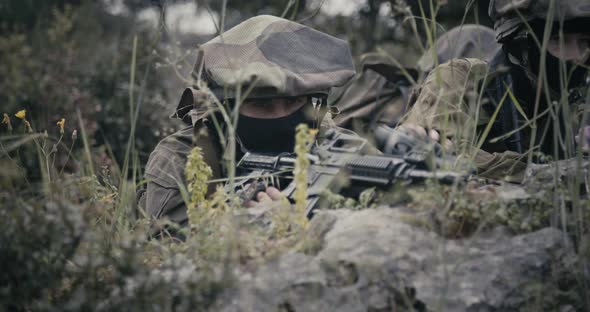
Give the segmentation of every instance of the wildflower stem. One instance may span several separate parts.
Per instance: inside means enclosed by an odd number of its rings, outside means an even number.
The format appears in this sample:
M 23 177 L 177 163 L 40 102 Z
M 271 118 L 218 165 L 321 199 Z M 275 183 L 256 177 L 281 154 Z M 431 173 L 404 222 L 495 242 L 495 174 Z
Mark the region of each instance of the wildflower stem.
M 77 115 L 80 129 L 84 146 L 84 151 L 88 164 L 88 169 L 91 176 L 94 176 L 95 174 L 91 155 L 90 148 L 87 136 L 85 131 L 85 127 L 80 110 L 77 107 Z
M 51 177 L 50 160 L 51 155 L 45 155 L 45 162 L 47 178 L 47 182 L 51 183 Z
M 62 167 L 59 172 L 58 176 L 60 176 L 62 175 L 65 168 L 65 167 L 69 161 L 70 157 L 71 157 L 71 153 L 73 149 L 75 142 L 75 140 L 73 140 L 69 148 L 67 156 L 65 161 Z
M 57 153 L 57 149 L 61 142 L 63 137 L 63 131 L 58 140 L 54 145 L 54 147 L 50 153 L 50 154 L 52 157 L 52 161 L 51 168 L 55 168 L 55 161 Z

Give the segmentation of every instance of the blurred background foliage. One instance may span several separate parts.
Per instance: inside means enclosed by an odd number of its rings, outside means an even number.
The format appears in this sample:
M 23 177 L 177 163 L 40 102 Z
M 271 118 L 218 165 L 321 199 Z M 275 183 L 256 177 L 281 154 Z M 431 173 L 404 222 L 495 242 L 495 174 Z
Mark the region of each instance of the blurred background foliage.
M 281 15 L 349 40 L 356 56 L 378 49 L 383 49 L 410 67 L 422 53 L 427 40 L 423 37 L 425 24 L 421 18 L 411 19 L 410 15 L 436 16 L 438 33 L 464 21 L 490 24 L 486 17 L 487 1 L 462 0 L 437 3 L 432 1 L 368 0 L 298 0 L 213 1 L 209 0 L 182 1 L 164 0 L 108 0 L 96 1 L 74 0 L 2 0 L 0 4 L 0 101 L 3 113 L 13 114 L 20 109 L 26 109 L 36 131 L 47 131 L 50 136 L 56 136 L 56 121 L 66 118 L 66 133 L 64 143 L 68 145 L 69 134 L 80 125 L 75 111 L 80 109 L 97 166 L 115 166 L 123 161 L 126 144 L 130 137 L 130 78 L 134 36 L 138 39 L 133 105 L 139 109 L 135 146 L 140 163 L 144 163 L 158 140 L 183 126 L 167 118 L 175 106 L 182 89 L 190 83 L 186 78 L 192 67 L 194 48 L 214 36 L 223 15 L 226 29 L 254 15 L 263 14 Z M 30 169 L 29 176 L 35 178 L 37 160 L 23 152 L 23 167 Z M 411 29 L 412 20 L 417 24 L 417 34 Z M 75 170 L 75 164 L 68 164 L 67 170 Z M 80 148 L 82 144 L 75 144 L 74 152 Z

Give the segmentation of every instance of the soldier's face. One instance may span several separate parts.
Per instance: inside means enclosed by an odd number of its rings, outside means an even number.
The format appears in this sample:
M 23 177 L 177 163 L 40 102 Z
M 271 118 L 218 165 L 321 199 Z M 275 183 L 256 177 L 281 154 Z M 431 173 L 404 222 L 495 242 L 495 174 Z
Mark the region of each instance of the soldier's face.
M 557 35 L 551 37 L 547 46 L 547 51 L 552 55 L 564 61 L 570 61 L 577 64 L 584 64 L 590 59 L 590 34 L 578 33 L 565 33 L 562 38 Z
M 240 107 L 240 114 L 254 118 L 273 119 L 287 116 L 293 113 L 302 107 L 306 103 L 307 99 L 306 97 L 298 97 L 289 99 L 281 98 L 277 98 L 265 100 L 258 100 L 244 101 Z

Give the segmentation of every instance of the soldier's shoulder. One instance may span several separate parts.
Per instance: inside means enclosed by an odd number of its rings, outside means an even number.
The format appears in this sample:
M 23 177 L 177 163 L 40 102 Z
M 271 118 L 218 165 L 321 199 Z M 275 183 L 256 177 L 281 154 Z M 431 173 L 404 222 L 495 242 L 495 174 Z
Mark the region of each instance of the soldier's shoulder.
M 184 180 L 184 169 L 188 155 L 193 147 L 193 127 L 187 127 L 166 137 L 159 142 L 154 150 L 150 155 L 148 162 L 145 169 L 145 175 L 147 179 L 160 185 L 166 187 L 178 187 L 178 184 Z
M 194 131 L 192 126 L 188 126 L 166 137 L 159 142 L 153 152 L 168 152 L 176 154 L 179 153 L 183 153 L 188 154 L 192 146 L 193 142 Z

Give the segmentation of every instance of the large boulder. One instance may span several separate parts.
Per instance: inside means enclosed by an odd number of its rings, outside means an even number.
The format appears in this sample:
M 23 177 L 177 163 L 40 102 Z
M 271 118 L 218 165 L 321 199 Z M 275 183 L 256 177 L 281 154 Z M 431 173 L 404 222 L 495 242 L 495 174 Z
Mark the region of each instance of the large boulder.
M 290 252 L 250 270 L 242 269 L 235 287 L 225 292 L 217 303 L 217 308 L 224 311 L 411 311 L 521 311 L 526 308 L 535 311 L 570 309 L 569 287 L 573 288 L 577 258 L 566 235 L 553 227 L 515 237 L 501 227 L 460 240 L 444 239 L 430 230 L 410 224 L 409 217 L 402 209 L 383 207 L 358 211 L 340 210 L 323 212 L 314 217 L 307 241 L 313 240 L 312 248 L 301 248 L 305 252 Z

